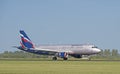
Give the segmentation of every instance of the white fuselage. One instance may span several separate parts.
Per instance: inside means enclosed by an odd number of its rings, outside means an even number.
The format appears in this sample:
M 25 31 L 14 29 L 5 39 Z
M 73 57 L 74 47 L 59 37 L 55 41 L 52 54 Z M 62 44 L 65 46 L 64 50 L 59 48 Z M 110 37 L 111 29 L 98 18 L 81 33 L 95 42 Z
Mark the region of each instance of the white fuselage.
M 100 52 L 101 50 L 96 47 L 93 45 L 42 45 L 37 48 L 49 51 L 62 52 L 67 52 L 69 54 L 76 54 L 87 55 L 96 54 Z

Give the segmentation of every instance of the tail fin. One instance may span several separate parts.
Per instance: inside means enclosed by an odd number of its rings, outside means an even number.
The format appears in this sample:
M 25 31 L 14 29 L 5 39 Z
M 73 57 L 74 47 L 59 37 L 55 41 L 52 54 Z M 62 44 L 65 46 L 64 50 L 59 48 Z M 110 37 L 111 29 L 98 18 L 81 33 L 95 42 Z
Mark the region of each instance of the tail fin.
M 20 30 L 21 43 L 20 41 L 20 43 L 23 49 L 26 48 L 31 49 L 29 48 L 34 48 L 34 46 L 32 42 L 25 32 L 22 30 Z

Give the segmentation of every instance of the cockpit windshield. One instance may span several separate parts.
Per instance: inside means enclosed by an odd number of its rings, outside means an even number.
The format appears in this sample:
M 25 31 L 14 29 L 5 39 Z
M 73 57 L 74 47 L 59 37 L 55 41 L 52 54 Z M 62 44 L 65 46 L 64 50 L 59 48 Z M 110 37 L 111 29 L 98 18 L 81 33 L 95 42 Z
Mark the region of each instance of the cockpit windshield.
M 99 48 L 97 46 L 93 46 L 92 48 Z

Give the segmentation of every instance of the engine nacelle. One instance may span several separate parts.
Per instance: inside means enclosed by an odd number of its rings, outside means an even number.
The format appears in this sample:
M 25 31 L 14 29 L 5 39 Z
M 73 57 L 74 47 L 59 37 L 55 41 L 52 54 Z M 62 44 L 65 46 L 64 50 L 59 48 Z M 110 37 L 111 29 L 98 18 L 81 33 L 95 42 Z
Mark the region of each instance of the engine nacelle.
M 70 56 L 77 58 L 82 58 L 82 55 L 78 54 L 73 54 Z
M 69 57 L 67 56 L 69 55 L 65 52 L 60 52 L 59 54 L 58 52 L 58 57 L 65 58 Z

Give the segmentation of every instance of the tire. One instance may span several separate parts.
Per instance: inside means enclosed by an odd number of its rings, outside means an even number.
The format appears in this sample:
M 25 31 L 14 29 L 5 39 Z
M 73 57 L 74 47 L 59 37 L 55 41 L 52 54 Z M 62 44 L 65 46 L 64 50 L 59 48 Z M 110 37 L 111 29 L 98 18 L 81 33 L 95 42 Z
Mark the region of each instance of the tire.
M 68 58 L 63 58 L 63 60 L 68 60 Z
M 57 57 L 54 57 L 51 59 L 56 60 L 57 60 Z

